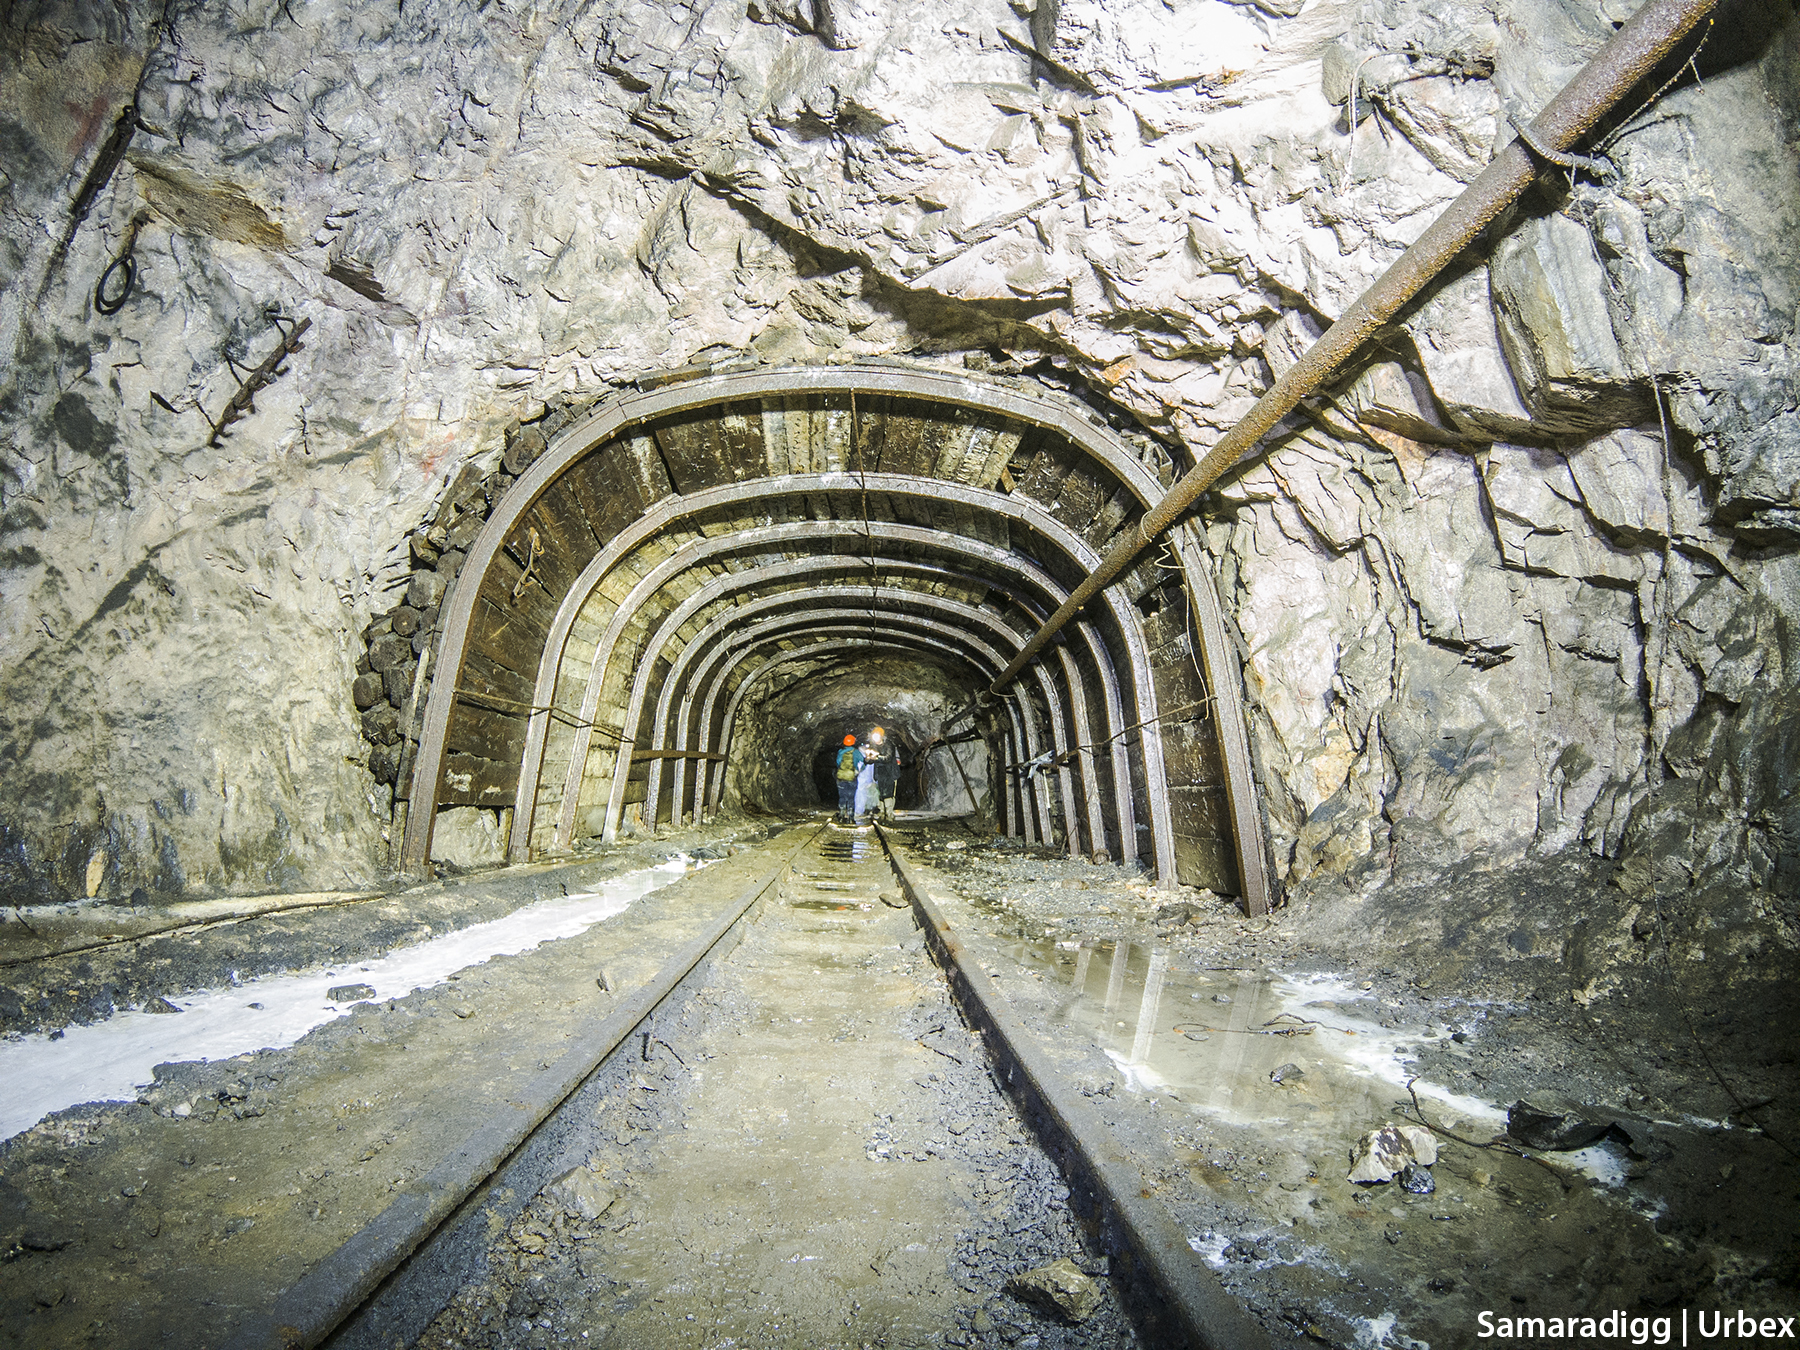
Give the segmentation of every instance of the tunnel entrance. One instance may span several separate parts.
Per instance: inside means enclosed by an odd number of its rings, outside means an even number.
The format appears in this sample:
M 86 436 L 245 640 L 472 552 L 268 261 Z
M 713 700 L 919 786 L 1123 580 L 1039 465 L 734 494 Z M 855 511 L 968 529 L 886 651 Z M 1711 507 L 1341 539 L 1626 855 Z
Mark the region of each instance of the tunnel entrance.
M 979 678 L 922 653 L 862 656 L 799 674 L 743 702 L 734 738 L 726 791 L 746 810 L 776 813 L 837 808 L 836 759 L 846 733 L 862 740 L 874 726 L 882 726 L 888 743 L 899 748 L 901 762 L 896 787 L 895 809 L 993 818 L 993 769 L 985 742 L 975 739 L 945 744 L 948 720 L 972 702 Z

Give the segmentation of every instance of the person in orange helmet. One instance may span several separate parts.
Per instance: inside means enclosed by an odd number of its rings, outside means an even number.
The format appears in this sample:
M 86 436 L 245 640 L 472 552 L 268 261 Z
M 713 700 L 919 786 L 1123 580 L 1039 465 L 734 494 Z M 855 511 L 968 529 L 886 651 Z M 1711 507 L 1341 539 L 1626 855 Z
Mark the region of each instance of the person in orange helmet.
M 862 752 L 858 747 L 855 734 L 845 734 L 836 761 L 836 779 L 838 791 L 838 804 L 837 820 L 842 823 L 853 823 L 858 783 L 864 760 Z

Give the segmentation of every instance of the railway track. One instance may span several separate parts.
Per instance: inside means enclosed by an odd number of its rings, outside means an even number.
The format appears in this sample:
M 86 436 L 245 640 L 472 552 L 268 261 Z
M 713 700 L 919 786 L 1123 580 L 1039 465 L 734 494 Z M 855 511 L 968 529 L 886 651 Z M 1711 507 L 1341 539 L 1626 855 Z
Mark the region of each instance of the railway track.
M 233 1347 L 605 1345 L 626 1346 L 819 1345 L 1262 1346 L 1262 1332 L 1221 1290 L 1078 1093 L 1065 1085 L 962 946 L 932 899 L 930 882 L 886 833 L 815 826 L 788 831 L 764 846 L 754 880 L 724 901 L 695 938 L 571 1042 L 571 1048 L 362 1229 L 288 1287 L 267 1313 L 241 1321 Z M 1060 1259 L 1087 1274 L 1091 1288 L 1066 1279 L 1092 1307 L 1080 1321 L 1031 1295 L 1029 1273 Z

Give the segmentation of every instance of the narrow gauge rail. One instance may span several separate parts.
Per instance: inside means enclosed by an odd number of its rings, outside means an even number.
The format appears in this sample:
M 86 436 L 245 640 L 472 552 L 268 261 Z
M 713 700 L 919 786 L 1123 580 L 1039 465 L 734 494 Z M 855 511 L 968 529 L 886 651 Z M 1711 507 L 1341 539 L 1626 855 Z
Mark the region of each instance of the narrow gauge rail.
M 1263 1332 L 1221 1289 L 1077 1091 L 1062 1081 L 943 919 L 926 880 L 885 830 L 791 829 L 763 847 L 769 865 L 647 983 L 630 994 L 534 1082 L 530 1108 L 511 1102 L 377 1217 L 240 1328 L 232 1350 L 572 1343 L 659 1346 L 976 1343 L 984 1329 L 1047 1346 L 1264 1347 Z M 1027 1309 L 1009 1278 L 1063 1256 L 1099 1277 L 1100 1310 L 1082 1323 Z

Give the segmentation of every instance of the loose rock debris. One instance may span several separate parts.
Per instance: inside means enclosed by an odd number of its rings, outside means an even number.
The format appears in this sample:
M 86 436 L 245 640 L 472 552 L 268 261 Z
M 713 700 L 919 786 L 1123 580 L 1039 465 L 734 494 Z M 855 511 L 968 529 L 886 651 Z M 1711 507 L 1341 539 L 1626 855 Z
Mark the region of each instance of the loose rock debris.
M 1414 1126 L 1398 1126 L 1391 1123 L 1369 1133 L 1358 1142 L 1351 1154 L 1352 1165 L 1347 1178 L 1350 1182 L 1379 1183 L 1388 1181 L 1409 1166 L 1428 1168 L 1437 1161 L 1437 1144 L 1429 1130 Z

